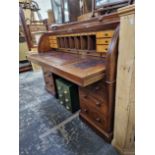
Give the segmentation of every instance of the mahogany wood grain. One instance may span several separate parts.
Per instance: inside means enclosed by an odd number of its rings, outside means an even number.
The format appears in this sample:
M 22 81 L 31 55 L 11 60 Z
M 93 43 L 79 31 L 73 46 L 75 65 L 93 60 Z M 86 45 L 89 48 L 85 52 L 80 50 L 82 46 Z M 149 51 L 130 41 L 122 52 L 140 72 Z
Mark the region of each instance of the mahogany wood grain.
M 89 56 L 85 56 L 73 54 L 66 53 L 60 52 L 52 52 L 54 53 L 42 54 L 33 54 L 28 56 L 28 59 L 33 62 L 35 62 L 41 65 L 41 66 L 45 66 L 51 69 L 50 70 L 50 71 L 71 81 L 81 86 L 85 86 L 95 82 L 103 78 L 104 77 L 105 65 L 105 60 L 102 58 L 93 57 Z
M 117 13 L 111 13 L 113 14 L 101 16 L 97 18 L 92 18 L 91 20 L 76 22 L 55 27 L 55 29 L 50 32 L 43 34 L 40 40 L 38 48 L 39 53 L 30 55 L 28 57 L 29 60 L 40 65 L 44 68 L 53 73 L 55 79 L 58 76 L 68 80 L 78 85 L 79 87 L 79 92 L 80 104 L 81 108 L 80 117 L 90 125 L 96 131 L 104 137 L 110 142 L 112 140 L 113 132 L 114 107 L 115 101 L 115 97 L 116 71 L 118 50 L 119 28 L 119 19 Z M 101 34 L 101 38 L 110 38 L 110 43 L 105 45 L 108 46 L 107 52 L 96 52 L 93 48 L 93 43 L 91 35 L 86 36 L 83 34 L 83 36 L 64 36 L 58 37 L 58 44 L 62 48 L 54 49 L 50 47 L 49 37 L 59 35 L 72 34 L 92 32 L 99 32 L 106 31 L 109 30 L 108 36 L 104 36 L 105 33 Z M 89 111 L 89 115 L 88 113 L 83 111 Z M 55 89 L 55 90 L 57 94 L 57 90 Z
M 49 42 L 48 35 L 44 35 L 44 33 L 40 38 L 38 46 L 38 51 L 39 53 L 43 52 L 47 52 L 51 50 L 50 43 Z
M 46 88 L 48 92 L 55 96 L 56 92 L 55 93 L 55 88 L 53 76 L 52 72 L 48 71 L 46 68 L 42 68 L 44 77 L 45 85 Z
M 60 34 L 67 34 L 83 32 L 90 32 L 99 31 L 105 29 L 103 30 L 111 29 L 115 29 L 119 22 L 119 17 L 117 13 L 112 13 L 108 15 L 104 15 L 97 17 L 92 18 L 92 19 L 79 22 L 77 22 L 66 24 L 61 25 L 56 27 L 55 30 L 51 30 L 50 32 L 46 32 L 45 34 L 53 34 L 51 35 Z
M 87 116 L 82 113 L 80 113 L 80 118 L 85 122 L 88 124 L 89 124 L 90 127 L 97 133 L 102 137 L 108 142 L 110 143 L 112 139 L 113 135 L 112 131 L 111 133 L 108 133 L 102 129 L 97 125 L 88 117 L 85 117 Z
M 94 107 L 89 105 L 90 104 L 86 104 L 85 101 L 81 100 L 80 99 L 81 106 L 80 104 L 81 110 L 80 114 L 81 113 L 91 120 L 91 122 L 92 122 L 96 125 L 103 130 L 107 131 L 107 127 L 108 129 L 107 124 L 108 124 L 107 121 L 106 117 L 101 113 L 94 109 Z
M 104 121 L 106 122 L 106 126 L 97 125 L 88 114 L 89 113 L 84 113 L 82 110 L 80 113 L 81 118 L 83 118 L 89 125 L 94 127 L 100 134 L 103 134 L 101 128 L 107 133 L 103 135 L 110 141 L 112 140 L 113 122 L 114 116 L 114 112 L 115 94 L 115 90 L 116 70 L 117 62 L 118 46 L 119 26 L 118 26 L 115 31 L 113 37 L 112 37 L 110 46 L 107 53 L 106 60 L 106 65 L 105 78 L 103 78 L 104 81 L 102 85 L 104 86 L 104 89 L 101 94 L 99 95 L 96 90 L 95 96 L 99 99 L 100 98 L 99 96 L 101 95 L 101 99 L 103 96 L 104 100 L 104 104 L 109 106 L 106 107 L 106 105 L 102 110 L 100 106 L 100 109 L 95 108 L 94 104 L 96 104 L 94 100 L 96 98 L 94 97 L 93 96 L 93 87 L 96 87 L 94 86 L 90 86 L 89 91 L 85 90 L 82 92 L 87 93 L 83 95 L 80 88 L 80 103 L 83 110 L 87 109 L 89 109 L 85 111 L 89 111 L 90 115 L 93 115 L 92 109 L 97 112 L 94 112 L 99 115 L 101 118 L 101 113 L 104 113 L 105 116 Z M 87 96 L 85 100 L 85 95 Z M 85 107 L 83 109 L 83 104 Z

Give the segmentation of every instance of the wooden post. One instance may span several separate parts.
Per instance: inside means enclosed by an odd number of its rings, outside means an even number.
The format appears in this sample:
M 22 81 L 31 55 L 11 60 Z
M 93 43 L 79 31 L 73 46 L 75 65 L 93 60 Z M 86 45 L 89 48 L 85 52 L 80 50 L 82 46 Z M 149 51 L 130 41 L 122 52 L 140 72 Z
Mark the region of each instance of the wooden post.
M 27 25 L 26 25 L 24 13 L 22 8 L 20 4 L 19 7 L 19 16 L 21 21 L 25 36 L 29 50 L 31 50 L 32 45 L 31 41 L 30 37 L 31 38 Z
M 134 153 L 135 147 L 135 95 L 135 62 L 135 8 L 134 4 L 129 6 L 125 7 L 118 10 L 118 12 L 120 16 L 120 30 L 119 49 L 118 62 L 117 71 L 117 75 L 116 96 L 115 113 L 114 128 L 114 137 L 112 143 L 120 152 L 123 155 L 132 155 L 136 153 Z

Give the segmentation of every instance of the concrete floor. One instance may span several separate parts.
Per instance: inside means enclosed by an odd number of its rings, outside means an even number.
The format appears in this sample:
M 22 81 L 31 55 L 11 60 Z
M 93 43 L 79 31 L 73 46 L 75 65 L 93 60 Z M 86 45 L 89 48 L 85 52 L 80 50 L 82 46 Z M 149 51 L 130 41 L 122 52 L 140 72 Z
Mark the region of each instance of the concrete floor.
M 45 91 L 44 87 L 44 83 L 42 75 L 42 72 L 29 72 L 20 74 L 19 84 L 20 94 L 19 98 L 20 98 L 19 110 L 20 116 L 20 134 L 19 132 L 20 140 L 20 155 L 118 155 L 117 151 L 111 146 L 113 145 L 108 144 L 94 132 L 84 123 L 79 119 L 78 113 L 72 114 L 68 111 L 61 105 L 59 104 L 57 99 L 56 99 Z

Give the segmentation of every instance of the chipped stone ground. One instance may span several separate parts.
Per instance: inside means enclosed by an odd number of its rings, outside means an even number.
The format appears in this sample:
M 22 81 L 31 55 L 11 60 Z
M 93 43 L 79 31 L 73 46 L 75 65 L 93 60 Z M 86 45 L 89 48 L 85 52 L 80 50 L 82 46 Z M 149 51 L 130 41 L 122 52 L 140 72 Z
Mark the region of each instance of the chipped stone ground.
M 46 91 L 44 88 L 44 83 L 41 70 L 40 72 L 34 72 L 30 71 L 30 72 L 20 74 L 19 83 L 19 87 L 20 93 L 19 94 L 20 101 L 19 105 L 20 127 L 20 134 L 19 132 L 20 140 L 20 155 L 118 155 L 117 151 L 111 146 L 113 145 L 108 144 L 88 127 L 87 125 L 82 122 L 79 118 L 78 112 L 74 114 L 72 114 L 68 111 L 61 105 L 59 104 L 57 99 L 56 99 L 48 93 Z

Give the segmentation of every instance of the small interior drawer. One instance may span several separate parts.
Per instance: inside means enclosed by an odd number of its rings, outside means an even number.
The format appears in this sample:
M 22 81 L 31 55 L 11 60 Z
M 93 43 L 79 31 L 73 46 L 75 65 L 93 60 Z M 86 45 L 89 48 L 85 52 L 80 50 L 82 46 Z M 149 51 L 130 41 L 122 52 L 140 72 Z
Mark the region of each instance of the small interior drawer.
M 49 40 L 50 44 L 57 44 L 57 40 Z
M 57 37 L 55 36 L 49 36 L 49 39 L 54 40 L 56 40 Z
M 58 48 L 58 45 L 56 44 L 51 44 L 50 47 L 53 48 Z
M 96 45 L 97 52 L 108 52 L 108 49 L 109 45 Z
M 96 34 L 96 38 L 101 38 L 108 37 L 112 37 L 114 33 L 114 31 L 112 30 L 108 30 L 110 31 L 105 31 L 97 32 Z
M 110 44 L 111 38 L 99 38 L 101 39 L 96 39 L 96 44 Z

